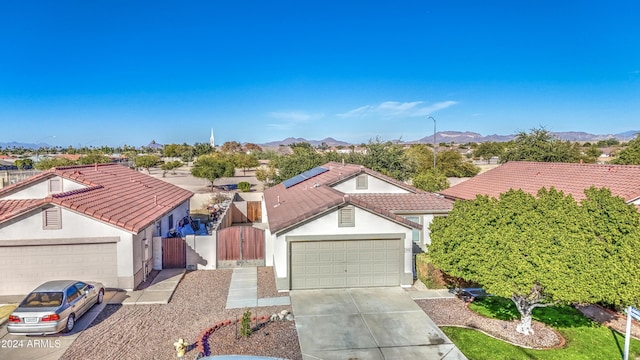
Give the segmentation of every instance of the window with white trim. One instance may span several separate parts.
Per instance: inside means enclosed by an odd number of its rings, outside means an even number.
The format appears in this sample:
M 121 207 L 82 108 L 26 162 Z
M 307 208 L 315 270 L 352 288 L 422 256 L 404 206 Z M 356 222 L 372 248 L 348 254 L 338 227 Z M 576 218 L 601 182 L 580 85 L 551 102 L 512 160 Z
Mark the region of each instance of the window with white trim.
M 421 243 L 422 237 L 422 230 L 414 228 L 412 230 L 412 239 L 414 243 Z M 419 224 L 421 224 L 421 217 L 419 216 L 404 216 L 405 219 L 413 222 Z
M 61 218 L 61 209 L 58 207 L 52 207 L 54 208 L 43 209 L 43 229 L 45 230 L 62 229 Z
M 368 176 L 365 174 L 361 174 L 363 175 L 358 175 L 356 178 L 356 189 L 359 190 L 364 190 L 368 189 Z
M 339 223 L 338 226 L 341 227 L 354 227 L 355 225 L 355 208 L 352 206 L 347 206 L 345 207 L 340 209 L 339 212 L 339 220 L 338 218 Z

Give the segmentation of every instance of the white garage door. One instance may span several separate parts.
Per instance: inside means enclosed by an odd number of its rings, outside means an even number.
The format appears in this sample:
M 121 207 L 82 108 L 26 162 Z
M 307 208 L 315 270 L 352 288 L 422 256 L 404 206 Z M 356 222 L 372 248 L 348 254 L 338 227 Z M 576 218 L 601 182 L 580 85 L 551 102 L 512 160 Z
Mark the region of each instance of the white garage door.
M 402 240 L 359 240 L 291 242 L 291 289 L 297 289 L 339 288 L 354 287 L 392 286 L 400 285 L 402 264 Z
M 41 283 L 51 280 L 63 279 L 93 281 L 99 281 L 110 287 L 117 287 L 117 262 L 116 243 L 101 243 L 97 244 L 74 244 L 30 246 L 0 246 L 0 284 L 0 295 L 10 295 L 27 294 Z

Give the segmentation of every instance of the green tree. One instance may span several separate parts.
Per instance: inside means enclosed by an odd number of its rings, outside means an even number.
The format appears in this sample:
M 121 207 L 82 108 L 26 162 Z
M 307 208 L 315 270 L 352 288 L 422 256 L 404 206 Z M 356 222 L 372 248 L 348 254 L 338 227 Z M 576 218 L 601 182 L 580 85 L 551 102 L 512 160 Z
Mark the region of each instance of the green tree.
M 235 168 L 233 162 L 228 158 L 223 156 L 209 155 L 204 155 L 199 157 L 191 170 L 191 174 L 196 177 L 207 179 L 211 185 L 211 191 L 213 192 L 215 179 L 234 176 Z
M 82 156 L 78 159 L 78 163 L 84 165 L 94 164 L 99 163 L 111 163 L 112 161 L 110 158 L 102 154 L 95 152 Z
M 323 164 L 324 162 L 324 158 L 321 154 L 317 153 L 309 143 L 296 143 L 289 145 L 293 152 L 291 155 L 275 157 L 272 161 L 273 166 L 277 169 L 277 173 L 274 178 L 274 183 L 278 183 L 290 178 L 303 172 Z
M 154 155 L 139 155 L 141 156 L 136 156 L 134 159 L 134 166 L 138 168 L 142 168 L 147 170 L 150 175 L 150 168 L 157 166 L 160 162 L 160 160 L 158 156 Z
M 19 159 L 14 162 L 14 164 L 18 169 L 22 170 L 26 169 L 30 169 L 32 168 L 34 163 L 32 159 L 27 158 L 25 159 Z
M 602 153 L 602 152 L 597 146 L 593 145 L 591 145 L 583 150 L 583 153 L 581 157 L 585 163 L 595 163 L 599 157 Z
M 175 160 L 174 161 L 166 162 L 161 165 L 161 169 L 163 170 L 163 177 L 165 176 L 168 171 L 172 171 L 173 176 L 174 175 L 176 174 L 175 169 L 180 167 L 184 164 L 181 161 Z
M 463 158 L 463 157 L 456 149 L 451 149 L 443 151 L 437 153 L 437 166 L 436 164 L 437 171 L 443 173 L 447 177 L 472 177 L 476 175 L 480 172 L 480 168 Z
M 374 140 L 370 140 L 366 147 L 366 155 L 364 156 L 362 165 L 376 171 L 391 177 L 402 181 L 410 178 L 415 171 L 410 163 L 405 156 L 403 147 L 399 144 L 392 143 L 391 141 L 382 142 L 378 137 Z
M 412 144 L 405 152 L 405 156 L 410 165 L 415 172 L 420 174 L 428 171 L 433 170 L 433 151 L 432 147 L 424 144 Z
M 529 133 L 524 132 L 520 132 L 505 151 L 504 156 L 501 158 L 501 162 L 514 161 L 559 162 L 579 162 L 581 158 L 579 144 L 559 140 L 546 130 L 542 128 L 538 129 L 533 128 Z
M 195 143 L 193 147 L 193 156 L 198 157 L 208 154 L 212 153 L 214 150 L 209 143 Z
M 552 189 L 541 189 L 535 197 L 520 190 L 504 193 L 497 199 L 479 195 L 474 201 L 457 201 L 447 218 L 435 218 L 430 228 L 432 243 L 429 248 L 429 254 L 434 264 L 448 274 L 479 283 L 490 293 L 509 298 L 514 302 L 522 317 L 516 331 L 531 335 L 531 313 L 534 308 L 560 303 L 587 303 L 604 302 L 615 305 L 636 305 L 640 303 L 640 282 L 636 280 L 640 269 L 640 252 L 633 250 L 640 248 L 640 215 L 633 205 L 628 205 L 620 198 L 614 198 L 608 190 L 592 188 L 584 192 L 588 198 L 579 205 L 574 198 Z
M 638 134 L 636 138 L 628 142 L 626 148 L 620 151 L 616 159 L 610 162 L 614 164 L 633 165 L 640 165 L 640 134 Z
M 447 178 L 443 173 L 430 169 L 420 173 L 412 179 L 412 183 L 416 188 L 431 192 L 438 192 L 447 188 L 451 185 L 450 184 Z
M 238 183 L 238 188 L 243 192 L 249 192 L 251 188 L 251 184 L 248 182 L 244 181 Z
M 266 186 L 270 186 L 274 184 L 275 179 L 277 176 L 277 171 L 273 165 L 269 164 L 268 166 L 261 166 L 256 169 L 255 173 L 256 179 L 263 183 Z
M 251 168 L 254 168 L 260 165 L 258 158 L 254 155 L 250 155 L 244 152 L 240 152 L 233 155 L 233 161 L 236 167 L 243 169 L 243 175 L 246 175 L 246 171 Z
M 487 160 L 488 163 L 492 157 L 502 157 L 504 153 L 505 149 L 505 143 L 499 142 L 490 141 L 488 142 L 480 143 L 473 151 L 473 156 L 477 158 L 481 158 Z
M 47 170 L 56 167 L 63 167 L 75 165 L 74 161 L 64 158 L 44 158 L 39 161 L 35 164 L 35 168 L 39 170 Z

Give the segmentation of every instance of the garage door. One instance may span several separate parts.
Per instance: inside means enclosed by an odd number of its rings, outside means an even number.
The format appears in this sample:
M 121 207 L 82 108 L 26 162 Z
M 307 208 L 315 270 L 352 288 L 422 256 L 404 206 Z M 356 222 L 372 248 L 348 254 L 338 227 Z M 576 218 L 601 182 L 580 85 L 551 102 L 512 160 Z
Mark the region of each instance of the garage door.
M 98 244 L 74 244 L 30 246 L 4 246 L 0 247 L 2 258 L 0 262 L 0 295 L 7 295 L 26 294 L 42 283 L 50 280 L 63 279 L 94 281 L 99 281 L 110 287 L 117 287 L 117 268 L 116 243 L 100 243 Z
M 402 262 L 402 242 L 398 240 L 362 240 L 291 242 L 291 289 L 297 289 L 339 288 L 352 287 L 391 286 L 400 285 Z

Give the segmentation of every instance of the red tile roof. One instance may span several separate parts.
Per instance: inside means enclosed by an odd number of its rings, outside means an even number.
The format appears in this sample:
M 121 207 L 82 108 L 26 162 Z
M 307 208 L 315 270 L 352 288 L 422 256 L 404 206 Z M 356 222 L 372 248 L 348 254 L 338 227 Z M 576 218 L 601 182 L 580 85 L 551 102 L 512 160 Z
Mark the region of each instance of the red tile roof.
M 99 164 L 86 166 L 75 166 L 52 169 L 7 187 L 0 190 L 0 199 L 4 196 L 55 176 L 60 176 L 87 186 L 83 189 L 51 195 L 44 199 L 22 200 L 0 200 L 0 223 L 46 203 L 55 204 L 86 215 L 124 229 L 133 233 L 137 233 L 161 217 L 193 196 L 192 192 L 152 177 L 118 164 Z
M 515 162 L 509 162 L 440 192 L 446 197 L 456 199 L 474 199 L 477 194 L 488 195 L 497 198 L 500 194 L 512 189 L 521 189 L 527 193 L 536 194 L 539 189 L 545 186 L 548 190 L 551 186 L 573 196 L 578 201 L 585 199 L 584 190 L 593 186 L 600 188 L 605 187 L 611 190 L 613 196 L 619 196 L 630 202 L 640 197 L 640 166 L 630 165 L 611 165 L 564 163 Z
M 351 197 L 365 202 L 376 208 L 393 212 L 412 211 L 436 211 L 449 212 L 453 207 L 453 202 L 437 194 L 424 192 L 416 194 L 409 193 L 399 194 L 383 193 L 385 194 L 375 193 L 365 193 L 351 194 Z
M 328 171 L 290 187 L 286 189 L 282 183 L 264 191 L 264 196 L 270 230 L 275 233 L 317 216 L 327 211 L 351 204 L 409 227 L 421 228 L 420 224 L 414 223 L 394 214 L 391 210 L 449 210 L 452 206 L 450 201 L 442 198 L 435 194 L 425 193 L 411 186 L 390 178 L 372 170 L 353 164 L 343 164 L 331 162 L 323 165 Z M 356 176 L 361 173 L 365 173 L 398 186 L 411 192 L 403 194 L 345 194 L 331 187 Z M 425 205 L 418 205 L 420 201 L 425 201 Z

